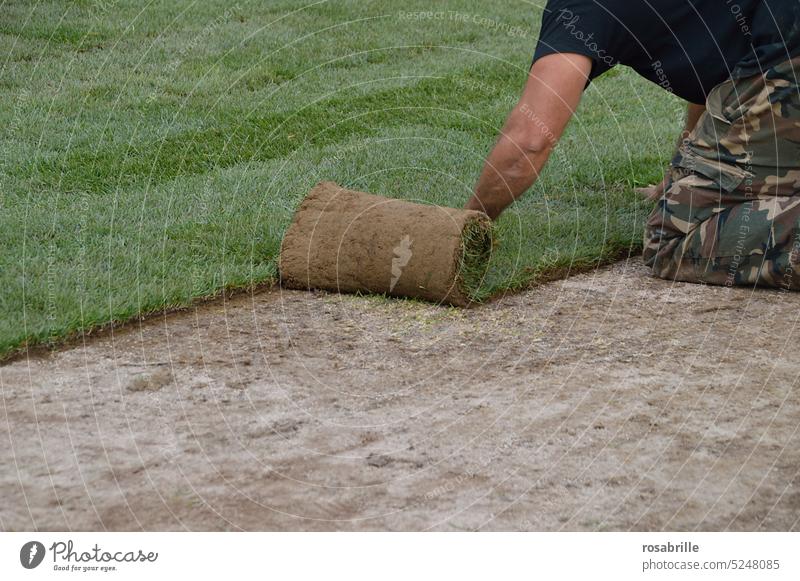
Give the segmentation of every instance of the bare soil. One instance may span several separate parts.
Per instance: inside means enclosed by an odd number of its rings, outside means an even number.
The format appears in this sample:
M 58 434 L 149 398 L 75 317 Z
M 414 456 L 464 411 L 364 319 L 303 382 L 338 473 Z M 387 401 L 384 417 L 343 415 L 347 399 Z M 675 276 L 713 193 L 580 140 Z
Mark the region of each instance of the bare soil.
M 0 529 L 203 530 L 240 529 L 272 530 L 473 529 L 536 530 L 800 530 L 800 358 L 796 352 L 800 294 L 671 283 L 651 278 L 638 259 L 559 281 L 470 310 L 438 307 L 413 301 L 279 290 L 213 303 L 190 312 L 153 319 L 81 345 L 1 366 Z

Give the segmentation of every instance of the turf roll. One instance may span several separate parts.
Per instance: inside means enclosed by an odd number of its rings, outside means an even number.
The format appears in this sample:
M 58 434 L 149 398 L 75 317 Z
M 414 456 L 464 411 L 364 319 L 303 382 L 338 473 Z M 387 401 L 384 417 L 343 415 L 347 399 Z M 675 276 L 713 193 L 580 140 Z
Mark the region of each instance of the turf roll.
M 321 182 L 311 190 L 299 207 L 282 241 L 279 263 L 279 270 L 282 287 L 298 289 L 323 289 L 338 292 L 365 292 L 417 298 L 457 306 L 468 306 L 479 302 L 481 284 L 484 278 L 492 248 L 492 222 L 481 212 L 414 203 L 346 189 L 333 182 Z

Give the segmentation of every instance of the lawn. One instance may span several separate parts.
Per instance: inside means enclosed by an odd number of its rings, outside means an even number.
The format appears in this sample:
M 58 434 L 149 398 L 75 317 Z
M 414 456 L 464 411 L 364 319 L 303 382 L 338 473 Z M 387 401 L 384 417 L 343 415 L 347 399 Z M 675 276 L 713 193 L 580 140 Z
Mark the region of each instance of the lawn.
M 164 1 L 95 0 L 44 2 L 0 2 L 0 148 L 0 358 L 28 344 L 56 341 L 77 331 L 191 303 L 196 299 L 274 279 L 280 239 L 300 198 L 317 182 L 326 178 L 356 189 L 436 204 L 460 206 L 467 200 L 483 160 L 525 80 L 538 32 L 541 8 L 516 0 L 499 3 L 458 0 L 435 6 L 422 1 L 352 0 L 301 3 L 296 0 Z M 484 292 L 521 287 L 568 268 L 583 268 L 639 248 L 646 207 L 631 188 L 659 179 L 681 121 L 681 103 L 621 67 L 593 83 L 540 182 L 498 222 L 498 245 Z

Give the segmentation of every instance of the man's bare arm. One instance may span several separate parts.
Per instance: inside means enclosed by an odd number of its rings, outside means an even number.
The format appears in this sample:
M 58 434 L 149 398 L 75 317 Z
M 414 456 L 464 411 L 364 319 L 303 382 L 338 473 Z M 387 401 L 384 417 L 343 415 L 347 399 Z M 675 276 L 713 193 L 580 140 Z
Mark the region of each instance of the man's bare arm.
M 518 198 L 534 183 L 579 103 L 592 67 L 591 58 L 576 54 L 553 54 L 541 58 L 534 63 L 521 99 L 511 112 L 494 148 L 487 159 L 473 194 L 465 208 L 483 211 L 493 219 L 497 218 L 505 208 Z
M 689 103 L 688 102 L 684 127 L 677 142 L 676 149 L 679 149 L 684 141 L 695 127 L 701 116 L 706 110 L 705 105 Z M 637 192 L 643 195 L 648 199 L 654 201 L 660 198 L 664 193 L 669 176 L 665 176 L 663 180 L 658 184 L 636 189 Z
M 702 115 L 706 110 L 705 104 L 698 104 L 688 103 L 687 105 L 686 120 L 685 125 L 678 142 L 678 146 L 679 148 L 683 141 L 687 138 L 694 128 Z

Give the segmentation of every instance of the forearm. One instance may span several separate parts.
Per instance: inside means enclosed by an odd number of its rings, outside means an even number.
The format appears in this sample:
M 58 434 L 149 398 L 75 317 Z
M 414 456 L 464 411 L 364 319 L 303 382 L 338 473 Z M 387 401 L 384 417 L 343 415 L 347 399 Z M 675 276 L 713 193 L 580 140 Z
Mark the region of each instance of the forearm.
M 466 204 L 466 208 L 485 212 L 493 219 L 497 218 L 505 208 L 517 199 L 535 182 L 565 127 L 578 105 L 592 67 L 592 61 L 587 56 L 576 54 L 553 54 L 541 58 L 534 63 L 521 98 L 508 117 L 500 136 L 488 157 L 475 187 L 474 194 Z
M 687 106 L 686 115 L 684 126 L 677 143 L 678 150 L 682 145 L 689 137 L 689 136 L 696 126 L 701 116 L 706 110 L 705 105 L 701 105 L 689 103 Z
M 467 204 L 466 208 L 483 211 L 493 219 L 497 218 L 503 210 L 521 196 L 536 181 L 552 150 L 552 146 L 530 147 L 514 142 L 513 138 L 503 134 L 488 157 L 475 187 L 474 194 Z

